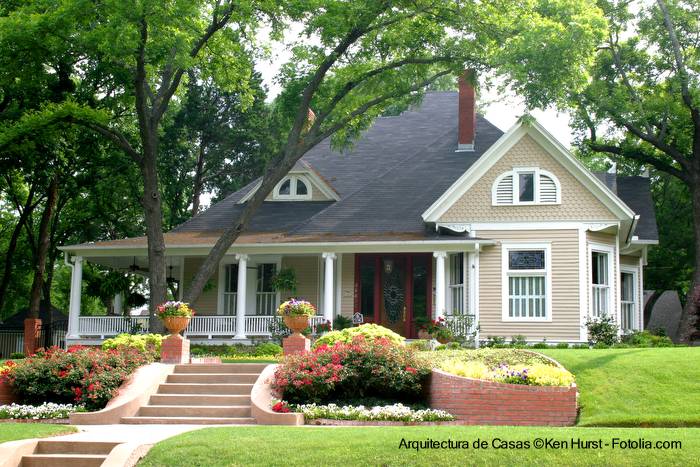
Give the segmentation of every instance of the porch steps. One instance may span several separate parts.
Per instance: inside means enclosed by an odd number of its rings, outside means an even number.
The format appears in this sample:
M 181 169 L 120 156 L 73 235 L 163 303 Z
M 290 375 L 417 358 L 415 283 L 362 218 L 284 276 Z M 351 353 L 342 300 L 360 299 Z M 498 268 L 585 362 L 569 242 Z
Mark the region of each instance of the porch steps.
M 113 442 L 77 441 L 43 440 L 38 442 L 37 446 L 33 454 L 23 456 L 21 462 L 20 466 L 25 467 L 41 467 L 45 466 L 58 467 L 96 467 L 102 465 L 113 448 L 120 443 Z
M 174 373 L 168 376 L 165 382 L 160 385 L 156 394 L 151 396 L 147 405 L 141 407 L 134 417 L 122 417 L 121 422 L 127 424 L 204 424 L 208 425 L 233 424 L 255 424 L 255 420 L 251 415 L 251 405 L 250 396 L 253 385 L 267 364 L 186 364 L 175 366 Z

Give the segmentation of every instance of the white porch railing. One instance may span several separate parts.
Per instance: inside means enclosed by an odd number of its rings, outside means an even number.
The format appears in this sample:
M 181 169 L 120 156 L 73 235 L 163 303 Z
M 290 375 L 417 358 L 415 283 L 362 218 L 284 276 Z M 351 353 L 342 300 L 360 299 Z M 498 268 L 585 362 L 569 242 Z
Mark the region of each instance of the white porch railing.
M 447 326 L 454 334 L 462 337 L 469 338 L 475 331 L 475 315 L 465 314 L 460 315 L 454 314 L 456 315 L 446 315 L 445 317 Z
M 235 334 L 235 316 L 207 316 L 199 315 L 192 318 L 184 334 L 192 336 L 206 336 L 211 339 L 214 336 L 231 336 Z
M 113 336 L 124 333 L 143 331 L 147 331 L 149 327 L 149 316 L 143 316 L 126 317 L 116 316 L 80 316 L 78 322 L 78 334 L 82 336 L 99 336 L 103 338 L 107 336 Z

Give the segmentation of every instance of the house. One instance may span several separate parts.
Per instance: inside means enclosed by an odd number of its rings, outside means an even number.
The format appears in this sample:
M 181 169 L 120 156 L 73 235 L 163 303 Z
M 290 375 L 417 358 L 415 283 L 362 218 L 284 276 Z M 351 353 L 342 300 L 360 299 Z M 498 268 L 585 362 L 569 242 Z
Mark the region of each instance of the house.
M 416 318 L 442 316 L 463 330 L 485 337 L 523 335 L 530 341 L 579 342 L 588 340 L 584 324 L 589 317 L 612 315 L 625 331 L 642 329 L 643 270 L 649 245 L 656 245 L 658 237 L 648 178 L 592 173 L 536 121 L 525 117 L 505 133 L 475 112 L 475 90 L 462 80 L 458 92 L 429 92 L 418 106 L 397 116 L 379 118 L 351 149 L 343 153 L 332 150 L 327 140 L 308 153 L 275 188 L 252 221 L 250 228 L 234 243 L 205 292 L 193 305 L 197 313 L 187 332 L 190 338 L 238 343 L 266 335 L 277 306 L 287 293 L 274 290 L 270 280 L 282 269 L 293 269 L 298 282 L 296 294 L 318 305 L 319 315 L 313 322 L 361 313 L 364 322 L 376 322 L 410 338 L 416 336 Z M 73 266 L 73 287 L 68 341 L 88 343 L 121 331 L 125 320 L 142 320 L 144 326 L 149 318 L 79 317 L 81 266 L 84 260 L 128 271 L 147 267 L 146 237 L 64 246 Z M 181 283 L 190 280 L 225 226 L 235 219 L 258 186 L 255 181 L 165 235 L 169 273 Z

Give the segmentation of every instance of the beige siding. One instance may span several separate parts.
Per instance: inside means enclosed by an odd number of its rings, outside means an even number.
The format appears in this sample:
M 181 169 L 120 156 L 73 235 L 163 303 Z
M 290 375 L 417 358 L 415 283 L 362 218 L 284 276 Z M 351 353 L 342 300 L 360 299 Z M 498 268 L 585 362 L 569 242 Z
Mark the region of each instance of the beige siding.
M 218 294 L 218 269 L 208 283 L 206 289 L 197 300 L 192 305 L 198 315 L 217 315 Z M 203 262 L 204 258 L 185 258 L 184 267 L 184 279 L 185 283 L 190 283 L 192 279 Z
M 351 318 L 354 312 L 354 285 L 355 263 L 355 254 L 342 254 L 341 273 L 341 301 L 340 314 L 349 318 Z
M 637 267 L 639 266 L 639 260 L 640 260 L 639 256 L 625 255 L 620 255 L 620 264 L 625 265 Z
M 319 286 L 319 260 L 317 256 L 287 256 L 282 258 L 282 268 L 291 268 L 295 271 L 298 284 L 296 296 L 307 300 L 315 305 L 319 304 L 320 293 Z M 283 292 L 281 298 L 284 299 L 289 293 Z
M 551 156 L 529 136 L 526 135 L 518 142 L 478 181 L 439 219 L 443 222 L 496 222 L 586 220 L 616 220 L 615 216 L 582 184 L 565 168 Z M 516 167 L 537 167 L 550 171 L 558 178 L 561 185 L 561 205 L 522 206 L 492 206 L 492 185 L 498 176 Z
M 483 248 L 479 258 L 479 276 L 480 333 L 483 339 L 489 336 L 502 336 L 509 337 L 519 334 L 525 335 L 530 340 L 541 340 L 545 338 L 550 341 L 578 341 L 580 337 L 579 275 L 578 260 L 579 251 L 577 230 L 548 230 L 544 231 L 479 231 L 477 236 L 502 241 L 551 242 L 552 286 L 551 322 L 514 322 L 502 320 L 502 289 L 508 285 L 502 283 L 502 249 L 500 245 Z
M 613 254 L 610 258 L 612 262 L 611 293 L 611 297 L 613 309 L 613 313 L 616 317 L 620 307 L 619 301 L 620 297 L 619 293 L 619 279 L 620 273 L 618 269 L 618 265 Z M 587 242 L 589 247 L 591 243 L 605 245 L 614 249 L 618 238 L 615 234 L 587 231 Z M 586 282 L 590 295 L 591 281 L 591 259 L 587 249 L 587 275 Z M 592 312 L 592 306 L 589 298 L 589 308 L 588 310 L 589 316 Z

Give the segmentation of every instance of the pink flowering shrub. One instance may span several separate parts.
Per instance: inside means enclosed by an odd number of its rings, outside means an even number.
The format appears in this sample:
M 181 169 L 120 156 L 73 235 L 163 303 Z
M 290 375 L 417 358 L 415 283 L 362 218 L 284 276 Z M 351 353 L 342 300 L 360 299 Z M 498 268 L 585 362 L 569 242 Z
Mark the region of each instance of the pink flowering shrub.
M 89 410 L 100 410 L 115 395 L 118 388 L 137 367 L 151 362 L 156 358 L 153 352 L 142 352 L 137 349 L 125 347 L 108 350 L 77 346 L 65 350 L 55 347 L 46 350 L 42 350 L 6 369 L 0 375 L 4 380 L 10 383 L 21 403 L 40 404 L 45 402 L 64 403 L 72 403 L 85 406 Z
M 413 400 L 420 397 L 423 382 L 431 370 L 418 359 L 412 351 L 404 346 L 393 343 L 387 339 L 368 340 L 361 336 L 356 336 L 351 343 L 337 342 L 331 346 L 321 345 L 311 352 L 286 357 L 274 375 L 272 386 L 282 399 L 290 403 L 306 403 L 361 398 L 367 396 L 399 400 Z

